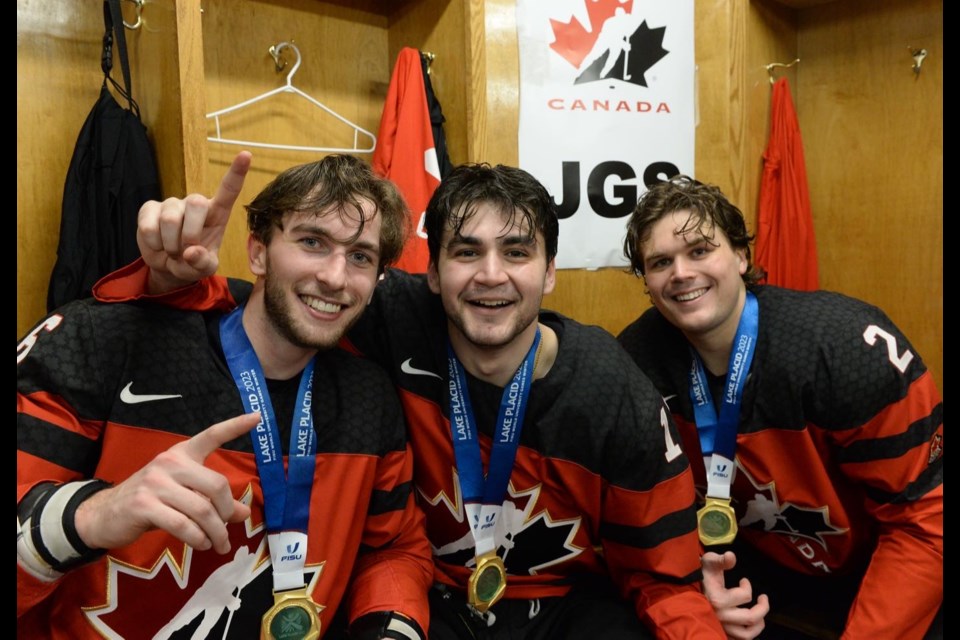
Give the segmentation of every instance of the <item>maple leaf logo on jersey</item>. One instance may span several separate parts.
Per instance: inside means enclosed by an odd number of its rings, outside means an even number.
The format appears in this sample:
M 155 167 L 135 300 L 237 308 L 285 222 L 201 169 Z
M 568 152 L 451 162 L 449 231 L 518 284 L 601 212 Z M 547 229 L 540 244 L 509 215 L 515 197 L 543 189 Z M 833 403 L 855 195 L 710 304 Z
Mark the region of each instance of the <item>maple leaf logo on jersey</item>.
M 804 538 L 818 543 L 824 549 L 828 548 L 823 536 L 845 533 L 846 529 L 837 528 L 830 523 L 829 510 L 827 506 L 816 508 L 805 508 L 789 503 L 779 504 L 775 483 L 760 485 L 737 463 L 737 474 L 746 477 L 754 488 L 753 498 L 747 501 L 746 505 L 739 505 L 738 511 L 745 508 L 745 512 L 739 521 L 740 527 L 749 527 L 769 532 Z
M 573 558 L 583 550 L 572 542 L 580 525 L 580 518 L 554 520 L 545 509 L 536 510 L 536 505 L 540 490 L 538 485 L 526 491 L 515 491 L 511 484 L 508 488 L 509 499 L 505 500 L 495 528 L 498 555 L 503 559 L 509 573 L 513 575 L 535 575 L 541 570 Z M 433 549 L 436 556 L 451 564 L 473 567 L 475 543 L 471 532 L 467 532 L 460 537 Z M 428 501 L 432 508 L 444 506 L 457 523 L 461 523 L 465 520 L 462 508 L 455 512 L 450 501 L 438 496 Z
M 111 556 L 107 557 L 108 601 L 101 606 L 88 609 L 86 615 L 92 626 L 105 638 L 116 639 L 148 637 L 154 640 L 204 638 L 250 638 L 250 628 L 259 630 L 261 617 L 273 602 L 271 565 L 262 523 L 256 525 L 249 518 L 245 523 L 228 526 L 232 555 L 227 561 L 215 551 L 197 552 L 184 544 L 175 550 L 169 547 L 159 548 L 160 556 L 152 566 L 142 567 L 118 560 Z M 323 569 L 322 565 L 304 570 L 309 594 L 315 588 Z M 250 486 L 240 500 L 249 505 L 251 501 Z M 161 593 L 163 606 L 148 606 Z M 131 608 L 137 608 L 137 616 L 130 615 Z
M 668 53 L 662 46 L 666 27 L 650 29 L 643 18 L 632 13 L 633 0 L 585 0 L 590 28 L 584 26 L 577 18 L 572 16 L 567 22 L 550 19 L 555 41 L 549 47 L 581 72 L 574 84 L 614 79 L 647 87 L 645 72 Z

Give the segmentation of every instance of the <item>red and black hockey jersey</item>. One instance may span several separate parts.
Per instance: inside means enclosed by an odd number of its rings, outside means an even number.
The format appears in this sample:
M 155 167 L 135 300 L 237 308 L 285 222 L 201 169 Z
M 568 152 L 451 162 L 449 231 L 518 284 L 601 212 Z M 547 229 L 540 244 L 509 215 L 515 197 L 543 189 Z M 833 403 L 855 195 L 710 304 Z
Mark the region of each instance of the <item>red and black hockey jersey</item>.
M 942 600 L 943 563 L 943 517 L 942 399 L 919 355 L 888 317 L 878 308 L 836 293 L 793 291 L 770 286 L 753 287 L 759 304 L 759 331 L 754 359 L 744 391 L 736 448 L 737 471 L 731 494 L 741 527 L 738 537 L 789 569 L 813 575 L 844 574 L 869 564 L 846 628 L 850 637 L 921 637 Z M 663 394 L 677 421 L 701 494 L 707 485 L 688 387 L 691 356 L 685 337 L 653 308 L 619 334 L 619 340 Z
M 559 350 L 548 376 L 533 382 L 516 459 L 498 531 L 498 549 L 509 574 L 506 598 L 532 599 L 564 594 L 583 575 L 608 573 L 647 624 L 658 627 L 658 638 L 724 637 L 712 608 L 700 592 L 699 544 L 696 533 L 695 498 L 689 463 L 679 448 L 678 434 L 656 390 L 606 332 L 546 311 L 539 318 L 559 335 Z M 385 365 L 399 390 L 414 451 L 416 484 L 435 558 L 437 581 L 464 590 L 473 563 L 473 544 L 459 488 L 448 416 L 446 317 L 438 297 L 430 292 L 425 278 L 390 269 L 376 288 L 373 302 L 349 335 L 351 345 Z M 492 428 L 503 389 L 472 379 L 467 381 L 478 428 L 484 466 L 488 465 Z M 161 297 L 166 303 L 208 308 L 233 302 L 225 280 L 218 277 Z M 96 294 L 103 299 L 119 299 L 143 292 L 145 271 L 136 264 L 99 285 Z
M 41 323 L 18 347 L 18 500 L 41 481 L 63 482 L 94 477 L 117 483 L 131 475 L 159 453 L 215 423 L 245 412 L 219 345 L 218 314 L 187 313 L 153 305 L 105 305 L 88 300 L 67 305 Z M 430 551 L 411 489 L 412 463 L 401 410 L 392 385 L 380 367 L 339 349 L 318 354 L 312 396 L 317 445 L 315 476 L 311 499 L 305 576 L 313 599 L 319 606 L 323 633 L 341 603 L 349 607 L 349 619 L 374 611 L 396 610 L 411 616 L 427 629 L 426 592 L 433 578 Z M 18 567 L 18 636 L 26 638 L 188 638 L 197 631 L 204 637 L 249 639 L 258 635 L 261 617 L 272 604 L 272 575 L 263 520 L 263 498 L 250 439 L 243 436 L 213 453 L 205 463 L 230 479 L 234 496 L 251 504 L 251 518 L 230 526 L 231 553 L 193 550 L 161 530 L 148 533 L 127 547 L 113 549 L 96 561 L 71 570 L 53 583 L 42 583 Z M 270 382 L 269 389 L 286 454 L 299 376 L 289 381 Z

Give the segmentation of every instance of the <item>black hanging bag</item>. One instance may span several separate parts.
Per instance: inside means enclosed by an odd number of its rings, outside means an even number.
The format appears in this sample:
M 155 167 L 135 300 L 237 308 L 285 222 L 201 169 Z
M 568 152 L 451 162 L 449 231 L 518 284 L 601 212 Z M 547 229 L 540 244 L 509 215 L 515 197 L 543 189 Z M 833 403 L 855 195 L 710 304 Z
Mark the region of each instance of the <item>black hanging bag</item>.
M 65 182 L 57 257 L 48 288 L 47 309 L 52 310 L 72 300 L 89 296 L 93 285 L 104 275 L 136 259 L 140 254 L 136 241 L 137 214 L 144 201 L 162 199 L 153 150 L 140 117 L 139 107 L 133 98 L 122 17 L 118 0 L 103 0 L 105 29 L 101 63 L 104 79 L 99 98 L 80 131 Z M 120 86 L 111 76 L 113 43 L 116 42 L 125 86 Z M 129 105 L 129 110 L 120 106 L 108 88 L 109 84 Z

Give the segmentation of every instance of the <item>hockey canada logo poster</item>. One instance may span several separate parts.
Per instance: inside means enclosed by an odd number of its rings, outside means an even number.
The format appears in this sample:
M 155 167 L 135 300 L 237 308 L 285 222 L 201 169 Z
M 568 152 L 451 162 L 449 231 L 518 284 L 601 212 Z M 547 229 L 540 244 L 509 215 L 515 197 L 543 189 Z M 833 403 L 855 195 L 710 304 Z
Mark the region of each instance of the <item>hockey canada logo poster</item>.
M 622 250 L 626 222 L 636 202 L 648 185 L 680 173 L 694 175 L 695 82 L 693 0 L 517 0 L 516 10 L 520 63 L 519 165 L 542 181 L 556 201 L 561 219 L 557 268 L 594 268 L 626 265 Z

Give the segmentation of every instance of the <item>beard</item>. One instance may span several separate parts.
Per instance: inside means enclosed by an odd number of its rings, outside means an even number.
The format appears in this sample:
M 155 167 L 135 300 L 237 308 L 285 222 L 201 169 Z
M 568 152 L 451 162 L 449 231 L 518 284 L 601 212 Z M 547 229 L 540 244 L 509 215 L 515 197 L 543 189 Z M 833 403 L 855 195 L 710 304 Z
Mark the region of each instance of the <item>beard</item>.
M 466 339 L 473 345 L 477 347 L 488 347 L 493 348 L 505 346 L 515 339 L 523 330 L 536 320 L 536 316 L 531 320 L 519 319 L 511 326 L 505 327 L 497 327 L 492 330 L 485 327 L 478 327 L 471 323 L 466 322 L 460 315 L 449 315 L 449 320 Z
M 273 277 L 268 270 L 265 280 L 264 295 L 264 303 L 267 319 L 277 332 L 292 344 L 305 349 L 327 350 L 336 346 L 347 330 L 356 321 L 357 316 L 339 326 L 326 331 L 305 326 L 295 320 L 291 300 L 283 284 Z

